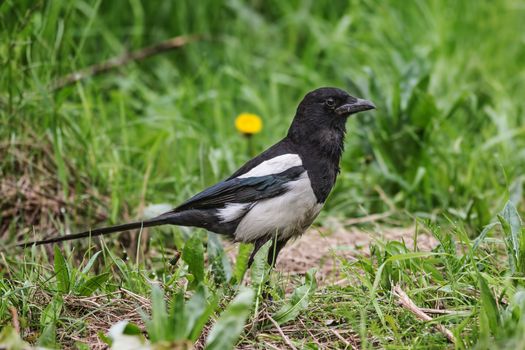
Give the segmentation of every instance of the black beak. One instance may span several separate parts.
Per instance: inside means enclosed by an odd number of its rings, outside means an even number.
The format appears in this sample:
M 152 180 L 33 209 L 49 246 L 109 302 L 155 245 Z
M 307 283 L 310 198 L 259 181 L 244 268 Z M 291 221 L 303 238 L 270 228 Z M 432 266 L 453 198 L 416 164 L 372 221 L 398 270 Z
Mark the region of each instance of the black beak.
M 356 102 L 350 103 L 345 104 L 335 109 L 335 112 L 339 115 L 348 115 L 368 110 L 374 109 L 376 108 L 374 104 L 370 101 L 364 99 L 360 99 L 358 98 Z

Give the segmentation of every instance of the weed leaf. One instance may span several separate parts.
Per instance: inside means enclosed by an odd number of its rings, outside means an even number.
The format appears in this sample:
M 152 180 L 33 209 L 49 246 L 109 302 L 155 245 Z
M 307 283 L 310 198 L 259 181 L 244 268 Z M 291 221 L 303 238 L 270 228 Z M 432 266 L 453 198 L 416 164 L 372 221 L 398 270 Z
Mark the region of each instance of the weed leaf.
M 249 257 L 253 248 L 252 244 L 241 243 L 239 246 L 238 251 L 234 273 L 235 278 L 237 283 L 240 284 L 244 277 L 247 268 Z
M 232 276 L 232 269 L 230 261 L 224 251 L 222 244 L 217 235 L 217 234 L 209 232 L 208 235 L 208 243 L 207 247 L 208 257 L 208 261 L 211 262 L 212 267 L 214 274 L 214 278 L 217 284 L 229 282 Z
M 204 267 L 204 249 L 199 235 L 193 235 L 186 243 L 183 250 L 182 258 L 188 265 L 189 272 L 194 276 L 193 286 L 195 286 L 204 281 L 205 272 Z
M 218 300 L 218 295 L 213 296 L 209 302 L 206 298 L 206 291 L 204 287 L 203 288 L 199 288 L 186 305 L 185 312 L 187 314 L 186 327 L 187 331 L 185 335 L 187 339 L 189 339 L 194 342 L 199 338 L 204 327 L 217 306 Z
M 254 293 L 252 289 L 243 288 L 240 292 L 229 305 L 219 318 L 217 322 L 213 327 L 208 335 L 205 349 L 210 350 L 222 350 L 233 349 L 233 348 L 243 329 L 251 310 L 254 297 Z
M 78 292 L 79 295 L 84 296 L 88 296 L 92 295 L 95 291 L 104 285 L 109 278 L 111 273 L 107 272 L 95 276 L 82 283 L 79 287 Z
M 487 283 L 483 277 L 478 271 L 478 279 L 480 288 L 481 298 L 482 311 L 485 315 L 491 332 L 493 335 L 497 335 L 499 330 L 500 324 L 500 317 L 497 305 L 494 296 Z
M 156 285 L 152 285 L 152 292 L 151 303 L 152 301 L 151 310 L 152 317 L 150 320 L 146 320 L 145 322 L 148 334 L 152 342 L 156 342 L 164 340 L 168 340 L 167 336 L 169 336 L 170 330 L 168 325 L 169 321 L 168 316 L 166 309 L 166 304 L 164 298 L 164 294 L 161 288 Z
M 66 261 L 60 250 L 56 244 L 54 247 L 54 270 L 56 275 L 57 281 L 57 288 L 59 292 L 64 293 L 68 293 L 70 289 L 70 278 L 69 269 Z
M 269 252 L 270 248 L 272 245 L 272 240 L 270 240 L 262 246 L 256 254 L 253 262 L 251 268 L 251 280 L 253 288 L 256 291 L 257 295 L 260 295 L 263 285 L 266 280 L 268 276 L 268 266 L 267 259 Z

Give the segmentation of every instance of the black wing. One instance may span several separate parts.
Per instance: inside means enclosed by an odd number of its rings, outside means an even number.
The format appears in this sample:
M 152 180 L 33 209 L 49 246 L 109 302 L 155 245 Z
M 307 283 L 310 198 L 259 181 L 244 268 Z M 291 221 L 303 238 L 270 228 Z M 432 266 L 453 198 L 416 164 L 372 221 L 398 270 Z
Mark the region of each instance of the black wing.
M 228 179 L 213 186 L 201 192 L 173 210 L 175 212 L 179 212 L 190 209 L 201 209 L 222 208 L 228 203 L 248 203 L 277 196 L 286 192 L 286 184 L 290 181 L 296 180 L 305 170 L 302 166 L 295 166 L 280 173 L 256 177 Z

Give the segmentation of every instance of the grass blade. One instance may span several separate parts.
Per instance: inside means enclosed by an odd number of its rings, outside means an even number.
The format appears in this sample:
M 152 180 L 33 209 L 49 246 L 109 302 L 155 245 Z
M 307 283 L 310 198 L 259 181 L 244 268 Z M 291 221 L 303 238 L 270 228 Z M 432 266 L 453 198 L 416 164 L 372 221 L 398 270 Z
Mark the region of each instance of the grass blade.
M 99 251 L 94 254 L 93 254 L 86 265 L 82 270 L 82 274 L 87 274 L 91 269 L 95 262 L 97 258 L 102 252 L 103 251 Z
M 295 289 L 291 297 L 289 302 L 284 305 L 276 312 L 272 318 L 280 325 L 295 319 L 300 313 L 308 307 L 310 297 L 313 295 L 317 287 L 315 276 L 316 269 L 311 268 L 305 275 L 305 283 L 301 286 Z

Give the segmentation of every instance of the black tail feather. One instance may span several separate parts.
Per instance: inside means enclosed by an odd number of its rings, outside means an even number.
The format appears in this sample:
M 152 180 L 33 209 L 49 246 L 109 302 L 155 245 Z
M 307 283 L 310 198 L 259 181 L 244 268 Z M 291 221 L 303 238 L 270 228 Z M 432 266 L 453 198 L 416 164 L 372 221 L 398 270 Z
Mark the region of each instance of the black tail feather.
M 129 223 L 107 227 L 99 228 L 75 234 L 62 236 L 56 236 L 51 238 L 18 244 L 17 247 L 29 247 L 34 245 L 38 245 L 61 242 L 89 237 L 94 237 L 119 232 L 161 225 L 169 223 L 165 214 L 152 219 L 143 221 Z

